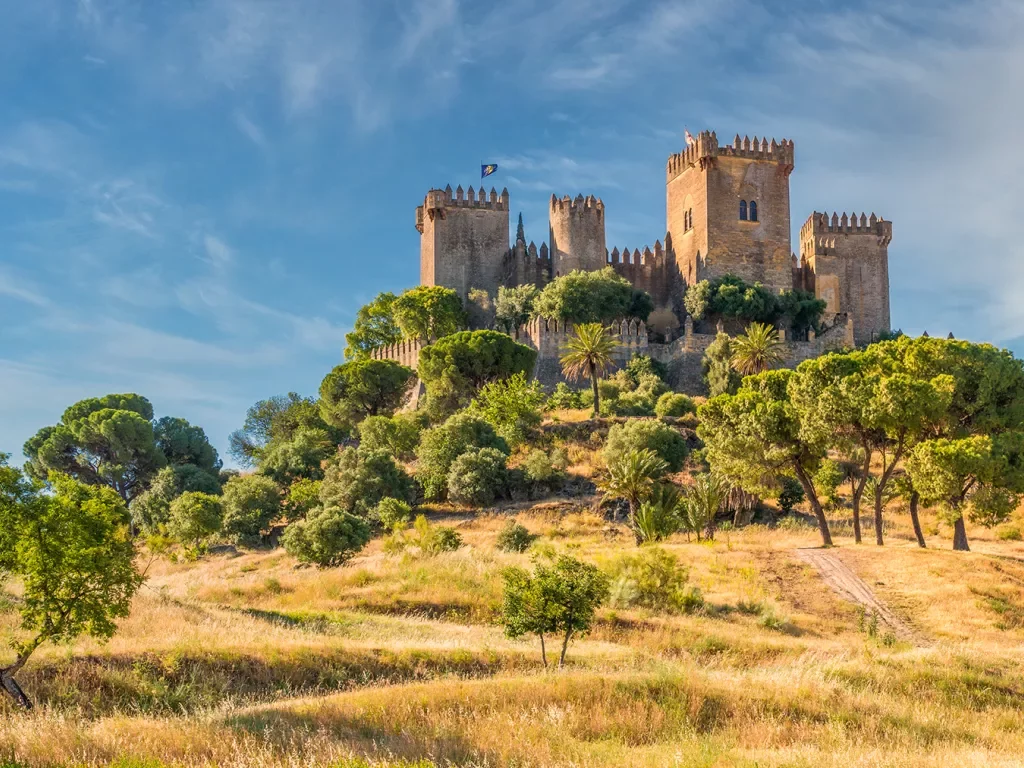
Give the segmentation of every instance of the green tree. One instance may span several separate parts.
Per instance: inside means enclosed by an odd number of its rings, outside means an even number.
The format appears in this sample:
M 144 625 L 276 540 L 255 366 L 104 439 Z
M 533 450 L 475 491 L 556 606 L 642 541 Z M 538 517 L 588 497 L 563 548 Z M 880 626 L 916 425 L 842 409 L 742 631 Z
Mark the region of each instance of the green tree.
M 504 492 L 507 485 L 507 455 L 494 447 L 468 450 L 459 456 L 452 465 L 448 477 L 448 497 L 455 503 L 480 507 L 493 503 L 496 497 Z
M 637 543 L 642 543 L 643 539 L 636 524 L 636 516 L 642 503 L 648 500 L 654 492 L 658 481 L 666 473 L 667 465 L 656 453 L 648 449 L 629 451 L 619 460 L 608 466 L 606 475 L 599 485 L 606 498 L 620 498 L 626 500 L 629 510 L 629 524 L 634 533 Z
M 499 286 L 495 306 L 495 329 L 508 333 L 513 334 L 530 319 L 538 292 L 537 288 L 531 283 L 514 287 Z
M 305 519 L 293 522 L 285 530 L 281 540 L 286 551 L 301 562 L 312 564 L 322 568 L 340 566 L 364 548 L 371 536 L 370 526 L 364 518 L 336 507 L 325 506 L 312 509 Z
M 601 323 L 585 323 L 575 326 L 566 346 L 566 353 L 560 358 L 563 374 L 570 380 L 578 381 L 585 376 L 590 379 L 593 394 L 594 408 L 593 414 L 596 419 L 600 413 L 600 395 L 598 387 L 598 379 L 602 377 L 612 365 L 612 355 L 618 343 Z
M 456 333 L 466 327 L 467 317 L 461 300 L 455 291 L 441 286 L 420 286 L 404 292 L 391 304 L 394 318 L 405 337 L 428 342 Z
M 729 484 L 712 473 L 698 473 L 693 478 L 693 483 L 685 490 L 682 504 L 687 530 L 692 531 L 700 542 L 702 531 L 706 533 L 709 539 L 714 539 L 715 527 L 715 518 L 725 505 L 730 488 Z
M 540 424 L 542 410 L 546 397 L 539 382 L 535 380 L 529 381 L 524 373 L 520 372 L 506 379 L 491 382 L 482 387 L 469 408 L 474 412 L 480 414 L 506 441 L 513 448 L 525 441 L 530 430 Z
M 335 428 L 323 421 L 317 400 L 301 396 L 293 392 L 285 396 L 277 396 L 259 401 L 249 408 L 242 428 L 229 435 L 229 454 L 244 467 L 259 466 L 266 453 L 283 444 L 293 441 L 300 431 L 321 430 L 324 441 L 336 444 L 344 437 L 344 431 Z
M 442 418 L 468 405 L 479 389 L 490 382 L 506 379 L 518 373 L 528 377 L 532 372 L 537 355 L 536 351 L 515 341 L 508 335 L 494 331 L 462 331 L 445 337 L 421 351 L 419 359 L 419 376 L 426 386 L 427 396 L 427 410 L 434 419 Z
M 170 503 L 184 492 L 199 492 L 216 495 L 222 491 L 218 478 L 192 464 L 165 467 L 160 470 L 147 489 L 133 499 L 130 505 L 131 515 L 135 528 L 151 534 L 157 532 L 160 526 L 168 522 L 170 515 Z
M 349 447 L 339 452 L 336 458 L 328 464 L 320 491 L 321 506 L 343 510 L 367 518 L 382 499 L 388 497 L 411 502 L 415 500 L 415 489 L 412 479 L 388 454 L 380 451 L 369 451 Z
M 116 632 L 115 620 L 128 615 L 133 596 L 144 579 L 134 566 L 135 553 L 129 527 L 129 515 L 123 499 L 110 488 L 83 485 L 62 474 L 50 477 L 53 493 L 43 494 L 40 484 L 27 481 L 20 471 L 7 466 L 7 455 L 0 455 L 0 569 L 21 579 L 24 588 L 18 602 L 21 634 L 10 644 L 15 654 L 14 662 L 0 669 L 0 683 L 17 706 L 27 709 L 33 706 L 14 678 L 42 642 L 67 643 L 84 634 L 104 641 Z
M 616 273 L 612 267 L 606 267 L 598 271 L 573 271 L 566 275 L 554 278 L 538 295 L 534 302 L 534 311 L 539 316 L 572 324 L 607 323 L 628 318 L 635 318 L 645 321 L 653 309 L 653 302 L 648 294 L 634 288 L 630 282 Z
M 231 479 L 224 485 L 222 498 L 223 512 L 223 533 L 236 543 L 247 545 L 259 543 L 263 532 L 269 528 L 271 522 L 281 514 L 282 491 L 271 479 L 257 475 L 243 475 Z
M 603 453 L 605 464 L 609 466 L 619 463 L 631 451 L 649 449 L 665 462 L 667 471 L 679 472 L 688 454 L 687 440 L 676 429 L 656 419 L 650 419 L 631 419 L 621 424 L 614 424 L 609 431 Z
M 412 369 L 389 360 L 353 360 L 335 367 L 322 381 L 320 388 L 320 412 L 324 421 L 338 428 L 349 429 L 369 416 L 390 415 L 401 406 L 415 373 Z
M 346 360 L 369 359 L 374 351 L 396 344 L 402 340 L 402 332 L 395 319 L 393 307 L 396 297 L 392 292 L 381 292 L 369 303 L 360 308 L 356 316 L 352 331 L 346 335 L 346 346 L 344 353 Z
M 382 450 L 399 460 L 406 461 L 414 457 L 421 430 L 421 424 L 418 416 L 410 414 L 397 414 L 393 417 L 383 416 L 372 416 L 365 419 L 358 425 L 358 433 L 360 441 L 360 448 L 369 451 Z
M 661 483 L 654 486 L 648 500 L 642 502 L 637 511 L 634 521 L 638 543 L 650 543 L 662 540 L 679 530 L 682 520 L 682 495 L 677 487 L 669 483 Z
M 823 545 L 829 547 L 832 543 L 829 527 L 813 483 L 813 474 L 826 455 L 828 438 L 816 430 L 803 428 L 800 410 L 789 400 L 788 383 L 794 372 L 786 369 L 765 372 L 745 379 L 737 395 L 719 395 L 698 408 L 699 427 L 696 431 L 705 444 L 705 455 L 713 471 L 733 485 L 762 496 L 770 494 L 772 478 L 786 474 L 794 475 L 803 487 L 818 523 Z
M 172 466 L 192 465 L 215 477 L 221 468 L 222 463 L 215 448 L 211 445 L 203 429 L 190 423 L 185 419 L 173 417 L 163 417 L 153 423 L 154 439 L 157 447 L 164 455 L 168 464 Z
M 185 492 L 170 504 L 170 515 L 167 527 L 168 533 L 176 540 L 184 545 L 196 548 L 200 547 L 206 539 L 221 530 L 223 519 L 223 511 L 220 497 L 197 492 Z
M 300 427 L 288 439 L 277 440 L 270 443 L 263 452 L 260 459 L 258 472 L 272 479 L 282 487 L 304 478 L 316 480 L 323 478 L 323 465 L 337 453 L 337 434 L 327 429 L 312 427 Z
M 544 635 L 553 633 L 562 634 L 562 640 L 559 665 L 563 667 L 568 646 L 572 638 L 583 636 L 590 631 L 597 608 L 607 600 L 609 591 L 608 577 L 594 566 L 563 554 L 551 565 L 536 561 L 533 574 L 519 568 L 508 568 L 503 572 L 504 586 L 502 619 L 507 637 L 516 638 L 531 634 L 540 638 L 544 667 L 548 666 Z
M 814 293 L 798 290 L 783 291 L 778 297 L 778 301 L 781 317 L 795 333 L 801 334 L 811 329 L 816 329 L 819 325 L 827 304 L 824 300 L 817 298 Z
M 116 394 L 79 401 L 67 409 L 57 425 L 44 428 L 25 443 L 24 452 L 28 459 L 27 470 L 33 478 L 45 481 L 50 472 L 64 473 L 85 484 L 111 486 L 127 504 L 142 492 L 167 460 L 156 444 L 152 422 L 153 411 L 148 399 L 135 394 Z
M 753 375 L 764 372 L 784 360 L 784 343 L 780 341 L 777 331 L 769 325 L 753 322 L 748 326 L 744 335 L 739 336 L 732 341 L 732 367 L 742 375 Z
M 736 394 L 742 382 L 742 376 L 732 367 L 733 351 L 732 339 L 725 332 L 720 332 L 705 351 L 702 360 L 702 369 L 704 381 L 711 398 L 723 394 Z
M 452 416 L 443 423 L 422 433 L 417 451 L 417 466 L 416 475 L 427 500 L 439 500 L 444 498 L 447 492 L 449 474 L 452 466 L 457 458 L 471 449 L 494 448 L 507 455 L 509 451 L 506 441 L 497 434 L 492 426 L 478 415 L 462 411 Z

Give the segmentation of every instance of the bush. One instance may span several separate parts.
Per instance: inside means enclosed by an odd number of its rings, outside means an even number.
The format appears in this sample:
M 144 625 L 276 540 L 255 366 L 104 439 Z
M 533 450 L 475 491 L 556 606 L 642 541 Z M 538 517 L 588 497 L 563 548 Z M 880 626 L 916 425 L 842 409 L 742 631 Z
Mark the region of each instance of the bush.
M 829 509 L 836 509 L 839 505 L 838 491 L 845 478 L 841 467 L 837 461 L 830 459 L 824 459 L 813 477 L 813 483 L 818 493 L 819 497 Z
M 647 543 L 659 541 L 678 531 L 681 523 L 680 512 L 682 500 L 680 492 L 673 485 L 663 484 L 656 487 L 649 500 L 642 503 L 634 515 L 633 522 L 638 540 Z
M 335 507 L 366 518 L 383 498 L 388 497 L 410 501 L 415 500 L 415 488 L 412 480 L 404 470 L 396 464 L 392 458 L 383 451 L 365 451 L 361 449 L 346 448 L 337 455 L 336 459 L 329 463 L 320 489 L 320 502 L 323 507 Z
M 660 418 L 676 418 L 681 417 L 687 414 L 696 413 L 696 405 L 690 397 L 684 394 L 671 392 L 666 392 L 659 397 L 655 406 L 655 414 Z
M 554 448 L 550 456 L 541 449 L 535 449 L 531 451 L 521 465 L 527 480 L 536 485 L 554 485 L 562 481 L 564 471 L 568 465 L 568 459 L 564 451 L 559 448 Z
M 499 450 L 492 448 L 482 448 L 468 451 L 459 456 L 453 464 L 448 477 L 448 494 L 450 499 L 457 503 L 476 506 L 482 506 L 493 503 L 496 497 L 505 492 L 507 477 L 507 456 Z
M 603 453 L 606 464 L 611 465 L 622 461 L 625 456 L 632 451 L 651 450 L 668 465 L 668 471 L 677 472 L 682 466 L 688 452 L 687 442 L 680 433 L 671 427 L 655 419 L 638 419 L 622 424 L 616 424 L 609 431 L 607 442 Z
M 375 509 L 374 516 L 385 530 L 394 530 L 408 524 L 412 519 L 412 513 L 410 505 L 399 499 L 384 497 Z
M 268 478 L 256 475 L 233 477 L 224 487 L 222 500 L 223 510 L 223 532 L 235 543 L 250 545 L 259 541 L 262 532 L 268 528 L 272 520 L 279 515 L 281 507 L 281 492 L 277 485 Z
M 736 394 L 742 382 L 742 377 L 732 366 L 732 356 L 733 352 L 731 338 L 723 332 L 717 335 L 715 341 L 711 343 L 705 351 L 702 361 L 703 378 L 708 390 L 709 396 L 714 397 L 721 394 Z
M 165 467 L 159 471 L 147 490 L 135 498 L 131 503 L 130 507 L 132 518 L 137 528 L 149 534 L 155 533 L 169 521 L 171 502 L 185 492 L 199 492 L 217 496 L 221 491 L 221 484 L 217 477 L 195 465 L 185 464 Z
M 282 537 L 282 542 L 287 552 L 300 561 L 322 567 L 330 567 L 340 565 L 348 560 L 361 550 L 370 539 L 370 527 L 364 519 L 338 507 L 326 506 L 311 510 L 306 519 L 289 524 Z
M 689 573 L 687 568 L 679 565 L 676 556 L 660 548 L 653 547 L 642 550 L 636 554 L 624 555 L 614 562 L 609 570 L 611 582 L 611 605 L 622 608 L 644 607 L 652 610 L 691 614 L 703 607 L 704 601 L 698 588 L 687 586 Z
M 788 513 L 792 511 L 796 505 L 804 501 L 805 497 L 804 490 L 800 482 L 793 478 L 789 477 L 782 477 L 780 480 L 781 489 L 777 498 L 780 510 L 784 513 Z
M 420 434 L 421 427 L 418 418 L 402 414 L 398 414 L 392 417 L 384 416 L 371 416 L 362 421 L 357 428 L 360 441 L 360 449 L 367 451 L 383 451 L 400 460 L 406 461 L 413 458 Z
M 199 492 L 186 492 L 172 502 L 167 527 L 168 532 L 174 539 L 183 544 L 197 547 L 208 538 L 221 529 L 223 513 L 220 499 L 216 496 Z
M 1021 541 L 1023 537 L 1021 530 L 1018 526 L 1008 525 L 997 530 L 997 538 L 1002 541 Z
M 432 556 L 444 552 L 458 550 L 462 545 L 461 535 L 453 528 L 444 526 L 432 526 L 424 515 L 419 515 L 415 521 L 412 537 L 408 542 L 418 547 L 422 553 Z
M 508 552 L 523 553 L 529 549 L 538 536 L 532 533 L 524 526 L 513 520 L 509 520 L 499 532 L 496 542 L 496 548 L 501 551 Z
M 626 374 L 632 379 L 635 385 L 639 386 L 641 382 L 641 378 L 647 376 L 653 376 L 665 383 L 667 379 L 668 370 L 666 366 L 647 355 L 634 355 L 629 361 L 625 369 Z
M 584 407 L 581 390 L 572 389 L 564 382 L 559 382 L 556 386 L 553 393 L 549 398 L 545 406 L 546 410 L 575 409 L 580 409 Z
M 319 504 L 319 495 L 323 481 L 303 478 L 292 483 L 288 488 L 286 504 L 288 516 L 292 519 L 304 518 L 308 511 Z
M 460 413 L 454 415 L 442 424 L 423 432 L 417 451 L 418 464 L 416 475 L 428 500 L 439 500 L 445 498 L 448 488 L 449 474 L 456 459 L 470 449 L 493 448 L 508 455 L 508 446 L 504 439 L 498 436 L 491 425 L 479 416 L 471 413 Z
M 633 287 L 631 283 L 616 273 L 611 266 L 598 271 L 586 271 L 576 270 L 551 280 L 534 300 L 534 310 L 536 314 L 549 319 L 556 319 L 576 324 L 591 323 L 606 323 L 628 317 L 636 317 L 645 321 L 653 308 L 653 303 L 649 295 Z
M 478 393 L 471 406 L 472 412 L 479 413 L 512 447 L 525 441 L 528 433 L 541 422 L 541 408 L 545 399 L 540 383 L 536 380 L 528 381 L 525 373 L 518 373 L 506 379 L 488 383 Z

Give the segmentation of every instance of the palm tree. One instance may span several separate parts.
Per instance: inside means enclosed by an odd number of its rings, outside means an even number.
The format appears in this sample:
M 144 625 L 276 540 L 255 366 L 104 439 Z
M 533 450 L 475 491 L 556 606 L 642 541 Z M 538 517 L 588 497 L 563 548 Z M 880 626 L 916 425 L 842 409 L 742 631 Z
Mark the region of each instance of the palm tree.
M 611 355 L 617 345 L 616 341 L 601 323 L 588 323 L 574 326 L 574 334 L 568 341 L 566 346 L 567 352 L 560 358 L 563 374 L 571 380 L 578 380 L 586 376 L 590 378 L 593 394 L 594 418 L 599 415 L 599 399 L 598 380 L 612 364 Z
M 667 464 L 653 451 L 648 449 L 630 451 L 622 459 L 608 467 L 608 474 L 601 484 L 601 488 L 605 493 L 605 498 L 621 498 L 626 500 L 629 506 L 629 521 L 637 539 L 637 543 L 641 543 L 643 537 L 638 533 L 635 523 L 637 511 L 643 502 L 652 496 L 657 481 L 667 470 Z
M 732 341 L 733 352 L 732 367 L 744 376 L 759 374 L 784 360 L 784 343 L 779 339 L 777 331 L 770 325 L 754 322 L 746 328 L 746 334 L 738 337 Z
M 729 492 L 729 485 L 710 472 L 694 475 L 694 483 L 686 490 L 682 506 L 687 530 L 696 534 L 698 542 L 700 541 L 702 532 L 707 532 L 709 539 L 714 539 L 714 519 L 726 500 Z

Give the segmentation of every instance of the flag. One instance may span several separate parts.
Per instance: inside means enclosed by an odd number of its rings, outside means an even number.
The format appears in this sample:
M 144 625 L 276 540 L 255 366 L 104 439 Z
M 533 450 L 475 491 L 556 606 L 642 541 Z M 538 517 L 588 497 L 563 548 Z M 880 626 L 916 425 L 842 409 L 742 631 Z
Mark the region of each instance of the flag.
M 685 138 L 687 146 L 692 146 L 695 142 L 695 140 L 691 133 L 686 129 L 684 129 L 685 133 Z
M 489 164 L 487 165 L 481 165 L 481 179 L 485 178 L 495 173 L 498 169 L 498 164 Z

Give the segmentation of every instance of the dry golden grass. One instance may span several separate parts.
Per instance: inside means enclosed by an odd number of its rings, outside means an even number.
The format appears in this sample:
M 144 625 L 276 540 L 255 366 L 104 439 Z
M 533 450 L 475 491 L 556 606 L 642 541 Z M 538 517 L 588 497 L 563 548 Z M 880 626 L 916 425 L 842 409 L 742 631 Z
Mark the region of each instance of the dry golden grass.
M 708 608 L 685 616 L 605 607 L 591 636 L 572 645 L 566 670 L 543 672 L 534 641 L 509 641 L 493 622 L 500 600 L 502 567 L 528 564 L 529 556 L 495 552 L 494 539 L 509 515 L 451 514 L 442 519 L 460 530 L 467 547 L 430 559 L 386 556 L 377 540 L 346 567 L 324 571 L 302 568 L 280 551 L 211 556 L 193 564 L 156 560 L 131 615 L 107 646 L 82 639 L 69 648 L 43 648 L 24 671 L 23 684 L 40 705 L 34 713 L 0 715 L 0 758 L 28 765 L 141 765 L 536 766 L 978 766 L 1019 765 L 1024 748 L 1024 570 L 1022 544 L 971 530 L 976 553 L 951 553 L 947 536 L 929 536 L 929 550 L 919 550 L 909 536 L 909 520 L 895 512 L 887 519 L 887 546 L 854 545 L 840 524 L 836 551 L 921 637 L 916 644 L 869 636 L 857 609 L 836 596 L 794 550 L 817 545 L 816 529 L 805 525 L 753 526 L 698 544 L 678 535 L 664 545 L 687 567 Z M 516 515 L 548 545 L 604 565 L 635 548 L 628 532 L 585 511 L 587 505 L 564 502 Z M 2 614 L 3 632 L 15 631 L 15 616 Z

